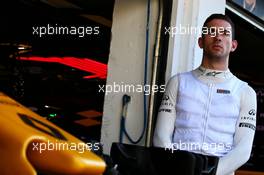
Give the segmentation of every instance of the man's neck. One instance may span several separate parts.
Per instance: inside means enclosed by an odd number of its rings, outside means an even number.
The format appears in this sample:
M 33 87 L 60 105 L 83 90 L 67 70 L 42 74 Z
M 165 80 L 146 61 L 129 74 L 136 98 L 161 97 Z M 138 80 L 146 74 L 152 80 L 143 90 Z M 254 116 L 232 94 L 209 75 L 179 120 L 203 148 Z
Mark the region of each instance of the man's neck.
M 217 59 L 220 61 L 212 61 L 214 60 L 218 60 L 216 59 L 209 59 L 203 58 L 201 66 L 203 66 L 205 68 L 214 70 L 218 70 L 223 71 L 228 70 L 228 59 L 220 59 L 222 60 Z

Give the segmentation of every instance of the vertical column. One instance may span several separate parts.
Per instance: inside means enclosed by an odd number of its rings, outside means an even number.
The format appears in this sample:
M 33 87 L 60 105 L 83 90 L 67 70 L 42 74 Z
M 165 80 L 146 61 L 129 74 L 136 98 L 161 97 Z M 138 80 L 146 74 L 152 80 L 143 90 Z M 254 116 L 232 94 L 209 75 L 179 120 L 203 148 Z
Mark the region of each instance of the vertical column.
M 139 137 L 143 129 L 144 108 L 143 97 L 144 92 L 142 92 L 144 83 L 145 58 L 146 40 L 147 8 L 147 0 L 116 0 L 114 8 L 112 31 L 112 38 L 108 65 L 107 88 L 110 92 L 106 92 L 105 95 L 103 118 L 101 133 L 101 140 L 105 154 L 109 154 L 112 142 L 119 142 L 120 125 L 122 102 L 122 98 L 125 93 L 132 97 L 128 107 L 126 121 L 126 127 L 131 137 L 135 140 Z M 151 0 L 151 13 L 149 31 L 149 43 L 148 82 L 150 82 L 155 35 L 156 35 L 157 15 L 158 0 Z M 138 144 L 144 145 L 145 141 L 144 139 Z M 125 136 L 123 142 L 129 143 Z

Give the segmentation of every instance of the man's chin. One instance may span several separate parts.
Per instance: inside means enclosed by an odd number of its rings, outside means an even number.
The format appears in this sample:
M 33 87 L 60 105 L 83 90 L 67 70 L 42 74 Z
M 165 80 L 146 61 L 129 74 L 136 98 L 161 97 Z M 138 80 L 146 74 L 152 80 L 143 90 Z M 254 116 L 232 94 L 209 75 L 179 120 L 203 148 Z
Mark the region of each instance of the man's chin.
M 227 55 L 220 53 L 214 53 L 209 55 L 211 56 L 208 58 L 211 58 L 213 60 L 224 60 L 227 56 Z

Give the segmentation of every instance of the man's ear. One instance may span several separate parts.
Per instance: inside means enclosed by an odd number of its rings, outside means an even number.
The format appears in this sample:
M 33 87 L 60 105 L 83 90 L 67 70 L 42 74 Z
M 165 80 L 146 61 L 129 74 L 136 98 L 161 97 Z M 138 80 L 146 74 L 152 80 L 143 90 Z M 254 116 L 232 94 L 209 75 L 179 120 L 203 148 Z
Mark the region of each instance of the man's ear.
M 199 37 L 198 42 L 199 47 L 202 49 L 203 47 L 203 38 L 201 37 Z
M 236 49 L 238 45 L 238 44 L 237 40 L 233 40 L 232 43 L 231 52 L 234 52 Z

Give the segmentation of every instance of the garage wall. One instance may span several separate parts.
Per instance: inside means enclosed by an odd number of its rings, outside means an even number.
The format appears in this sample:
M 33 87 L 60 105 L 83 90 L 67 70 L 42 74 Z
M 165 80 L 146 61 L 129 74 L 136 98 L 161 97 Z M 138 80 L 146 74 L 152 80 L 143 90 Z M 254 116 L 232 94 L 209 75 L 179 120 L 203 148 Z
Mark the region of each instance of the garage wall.
M 144 75 L 145 49 L 147 14 L 147 0 L 116 0 L 114 9 L 112 31 L 112 37 L 108 67 L 107 85 L 113 86 L 114 84 L 122 86 L 129 85 L 133 85 L 138 87 L 144 85 Z M 141 134 L 143 127 L 143 94 L 140 90 L 136 92 L 121 90 L 118 92 L 113 92 L 105 94 L 103 118 L 101 133 L 101 141 L 103 144 L 104 153 L 108 154 L 110 151 L 111 143 L 119 140 L 120 123 L 122 100 L 122 95 L 127 94 L 131 96 L 131 101 L 128 106 L 126 126 L 129 133 L 135 141 Z M 155 36 L 156 32 L 157 14 L 158 0 L 151 0 L 151 7 L 150 30 L 149 34 L 150 38 L 149 43 L 149 60 L 148 65 L 149 75 L 151 74 L 151 70 Z M 138 144 L 144 145 L 145 141 L 144 139 Z M 123 142 L 129 143 L 125 136 Z
M 109 60 L 108 67 L 107 85 L 113 89 L 114 84 L 119 85 L 143 85 L 144 79 L 145 36 L 147 16 L 147 0 L 116 0 L 114 9 L 112 31 L 112 37 Z M 103 145 L 103 150 L 105 154 L 109 154 L 112 142 L 117 142 L 119 139 L 121 110 L 122 104 L 122 97 L 125 93 L 131 96 L 131 101 L 128 106 L 126 126 L 132 138 L 136 139 L 140 136 L 143 126 L 143 93 L 137 92 L 130 92 L 121 91 L 117 92 L 110 92 L 105 94 L 103 118 L 101 133 L 101 141 Z M 187 34 L 170 36 L 169 46 L 168 61 L 166 73 L 166 81 L 173 75 L 179 72 L 193 69 L 200 65 L 202 54 L 197 42 L 200 33 L 189 35 Z M 225 7 L 225 0 L 219 0 L 215 1 L 209 0 L 174 0 L 173 5 L 172 18 L 171 27 L 190 26 L 201 28 L 206 17 L 213 13 L 224 13 Z M 151 0 L 150 44 L 149 49 L 149 60 L 148 64 L 149 76 L 151 70 L 154 45 L 154 40 L 156 32 L 157 14 L 158 0 Z M 145 138 L 139 144 L 140 145 L 145 145 Z M 129 143 L 129 141 L 125 138 L 122 142 Z

